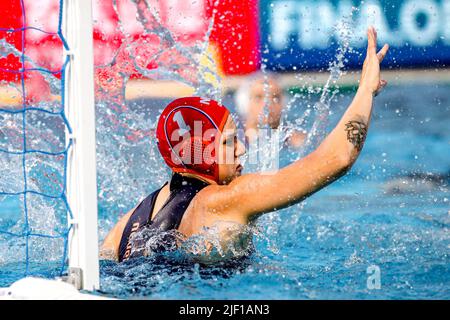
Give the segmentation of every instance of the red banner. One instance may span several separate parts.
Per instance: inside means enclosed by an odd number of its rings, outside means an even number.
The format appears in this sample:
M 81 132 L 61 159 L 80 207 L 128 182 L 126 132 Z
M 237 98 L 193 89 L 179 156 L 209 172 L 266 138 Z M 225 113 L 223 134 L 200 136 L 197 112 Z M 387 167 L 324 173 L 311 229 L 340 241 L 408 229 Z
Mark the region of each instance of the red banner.
M 110 64 L 113 58 L 126 60 L 130 58 L 129 52 L 124 51 L 120 53 L 121 46 L 126 39 L 136 47 L 135 64 L 150 69 L 158 68 L 158 62 L 151 59 L 169 39 L 156 34 L 160 27 L 169 32 L 166 36 L 183 45 L 191 45 L 197 42 L 204 42 L 212 17 L 214 22 L 209 39 L 209 44 L 220 71 L 225 75 L 235 75 L 246 74 L 257 69 L 259 62 L 258 0 L 200 0 L 196 1 L 174 0 L 159 1 L 155 0 L 139 1 L 135 4 L 129 0 L 117 0 L 117 7 L 113 8 L 113 1 L 94 0 L 93 14 L 94 18 L 94 56 L 96 66 Z M 53 0 L 1 0 L 0 5 L 2 16 L 0 23 L 0 40 L 5 39 L 15 50 L 24 52 L 32 61 L 26 63 L 26 67 L 42 67 L 53 71 L 61 69 L 62 59 L 62 44 L 57 34 L 59 17 L 59 0 Z M 4 72 L 6 70 L 19 71 L 22 67 L 22 61 L 16 54 L 10 53 L 6 56 L 2 51 L 0 57 L 0 80 L 20 81 L 20 74 Z M 38 72 L 28 72 L 25 76 L 28 94 L 36 91 L 41 96 L 49 92 L 48 86 Z M 135 76 L 140 74 L 129 61 L 130 71 Z M 20 31 L 22 27 L 34 27 L 46 31 L 32 30 Z M 166 58 L 174 59 L 173 51 L 169 51 Z M 14 29 L 19 31 L 11 32 L 3 29 Z

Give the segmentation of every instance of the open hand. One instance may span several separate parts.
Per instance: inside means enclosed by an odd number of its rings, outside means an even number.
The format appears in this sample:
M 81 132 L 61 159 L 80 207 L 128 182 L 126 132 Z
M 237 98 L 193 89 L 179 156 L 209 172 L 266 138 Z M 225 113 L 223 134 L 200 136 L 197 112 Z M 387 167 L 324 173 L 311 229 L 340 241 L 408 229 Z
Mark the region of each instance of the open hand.
M 368 41 L 367 54 L 363 66 L 360 82 L 360 88 L 364 88 L 370 91 L 374 96 L 378 94 L 387 84 L 386 80 L 381 80 L 380 75 L 380 64 L 384 58 L 387 53 L 389 47 L 386 43 L 383 47 L 378 53 L 376 52 L 377 44 L 377 35 L 376 31 L 373 27 L 369 27 L 367 33 L 368 37 Z

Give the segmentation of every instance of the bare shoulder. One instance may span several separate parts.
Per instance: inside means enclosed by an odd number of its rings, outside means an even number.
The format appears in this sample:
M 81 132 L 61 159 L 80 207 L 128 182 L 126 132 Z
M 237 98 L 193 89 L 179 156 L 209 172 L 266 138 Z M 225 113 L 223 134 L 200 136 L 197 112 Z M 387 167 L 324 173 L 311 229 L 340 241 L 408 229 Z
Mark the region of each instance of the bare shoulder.
M 189 237 L 202 231 L 204 227 L 210 227 L 221 222 L 231 222 L 243 224 L 246 224 L 245 216 L 241 214 L 237 207 L 233 203 L 233 199 L 228 197 L 227 194 L 229 190 L 227 186 L 212 185 L 203 189 L 194 197 L 186 210 L 179 228 L 180 232 Z
M 193 209 L 201 211 L 211 215 L 234 217 L 237 217 L 243 215 L 242 208 L 243 195 L 239 192 L 239 188 L 236 188 L 236 181 L 245 179 L 242 175 L 228 185 L 211 185 L 201 190 L 193 200 Z
M 222 208 L 223 208 L 225 204 L 222 200 L 223 196 L 222 195 L 225 190 L 224 190 L 223 186 L 215 185 L 210 185 L 198 192 L 198 193 L 192 200 L 187 210 L 188 211 L 193 211 L 208 214 L 215 214 L 219 212 L 223 212 Z

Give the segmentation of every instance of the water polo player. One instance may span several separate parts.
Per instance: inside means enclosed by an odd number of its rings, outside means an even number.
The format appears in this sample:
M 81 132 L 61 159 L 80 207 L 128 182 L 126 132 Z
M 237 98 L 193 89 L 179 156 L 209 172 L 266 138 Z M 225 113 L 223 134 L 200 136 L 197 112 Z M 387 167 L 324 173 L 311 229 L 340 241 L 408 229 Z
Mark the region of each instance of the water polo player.
M 229 233 L 229 224 L 247 225 L 261 214 L 281 209 L 299 202 L 335 180 L 347 172 L 362 150 L 370 120 L 374 96 L 386 85 L 386 81 L 380 79 L 380 64 L 389 49 L 386 44 L 377 54 L 376 49 L 376 31 L 369 27 L 367 55 L 364 63 L 358 90 L 352 102 L 334 129 L 314 151 L 305 157 L 271 174 L 241 174 L 242 167 L 238 159 L 245 151 L 243 146 L 236 138 L 236 126 L 227 109 L 214 101 L 191 97 L 178 99 L 169 104 L 160 116 L 157 129 L 157 143 L 162 156 L 173 172 L 171 180 L 142 201 L 139 205 L 124 216 L 110 232 L 105 239 L 102 249 L 103 256 L 122 261 L 127 260 L 138 252 L 144 254 L 144 250 L 135 250 L 131 244 L 132 236 L 144 228 L 160 231 L 176 230 L 187 238 L 200 234 L 206 229 L 214 227 L 221 242 L 236 241 L 239 236 L 236 232 Z

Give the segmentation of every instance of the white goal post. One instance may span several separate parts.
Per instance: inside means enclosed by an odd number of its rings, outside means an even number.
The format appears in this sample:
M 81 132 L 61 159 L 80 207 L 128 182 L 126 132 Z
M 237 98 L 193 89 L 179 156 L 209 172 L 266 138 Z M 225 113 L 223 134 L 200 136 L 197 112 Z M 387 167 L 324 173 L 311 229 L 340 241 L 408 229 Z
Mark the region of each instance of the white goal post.
M 69 273 L 68 281 L 73 283 L 78 289 L 94 290 L 99 288 L 98 224 L 97 199 L 95 118 L 94 79 L 93 39 L 92 0 L 63 0 L 63 22 L 62 31 L 70 50 L 65 52 L 65 57 L 70 56 L 70 62 L 66 70 L 65 105 L 65 112 L 72 129 L 72 134 L 66 133 L 66 139 L 72 139 L 73 144 L 68 154 L 67 165 L 67 198 L 74 218 L 68 221 L 72 227 L 69 237 L 68 247 Z

